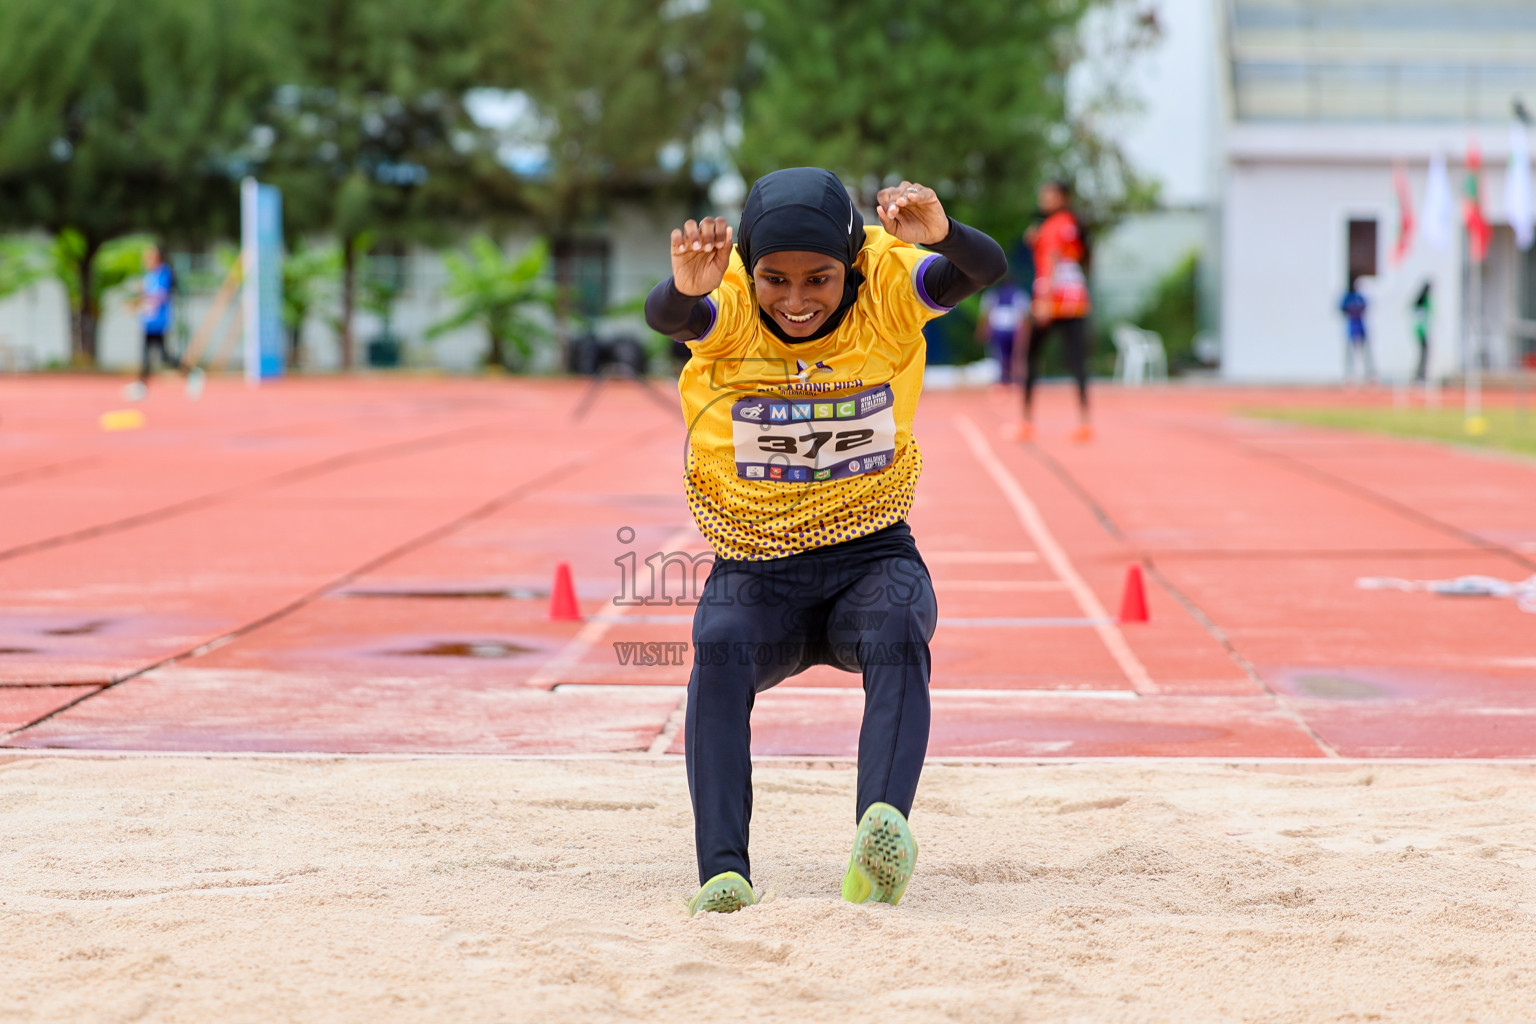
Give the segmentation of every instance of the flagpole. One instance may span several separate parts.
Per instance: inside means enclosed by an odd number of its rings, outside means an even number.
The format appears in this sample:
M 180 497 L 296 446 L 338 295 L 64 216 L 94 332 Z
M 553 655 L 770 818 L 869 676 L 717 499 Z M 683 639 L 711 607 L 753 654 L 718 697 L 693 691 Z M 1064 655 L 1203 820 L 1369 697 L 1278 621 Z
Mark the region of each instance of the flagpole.
M 1473 261 L 1472 289 L 1473 297 L 1472 335 L 1470 339 L 1468 364 L 1464 379 L 1464 424 L 1467 434 L 1481 434 L 1485 428 L 1482 422 L 1481 399 L 1481 369 L 1483 338 L 1485 328 L 1483 302 L 1484 280 L 1484 262 Z
M 1522 99 L 1516 95 L 1512 102 L 1514 121 L 1511 127 L 1511 156 L 1506 181 L 1506 205 L 1515 237 L 1515 265 L 1533 258 L 1532 248 L 1536 243 L 1536 198 L 1533 194 L 1532 168 L 1528 132 L 1533 120 Z M 1515 347 L 1516 362 L 1515 375 L 1517 387 L 1517 415 L 1521 425 L 1525 424 L 1527 397 L 1527 369 L 1524 351 L 1526 342 L 1522 336 Z
M 1476 304 L 1478 288 L 1476 266 L 1471 255 L 1471 241 L 1469 237 L 1462 246 L 1465 271 L 1462 312 L 1460 327 L 1463 397 L 1463 420 L 1464 428 L 1471 418 L 1471 388 L 1473 337 L 1475 330 Z
M 1468 257 L 1473 267 L 1468 287 L 1472 294 L 1472 315 L 1467 318 L 1469 338 L 1465 346 L 1464 387 L 1464 431 L 1476 437 L 1487 432 L 1487 423 L 1482 414 L 1481 391 L 1481 366 L 1486 326 L 1483 307 L 1484 289 L 1484 267 L 1488 254 L 1491 231 L 1481 211 L 1481 182 L 1482 160 L 1477 140 L 1473 138 L 1468 145 L 1466 190 L 1463 205 Z

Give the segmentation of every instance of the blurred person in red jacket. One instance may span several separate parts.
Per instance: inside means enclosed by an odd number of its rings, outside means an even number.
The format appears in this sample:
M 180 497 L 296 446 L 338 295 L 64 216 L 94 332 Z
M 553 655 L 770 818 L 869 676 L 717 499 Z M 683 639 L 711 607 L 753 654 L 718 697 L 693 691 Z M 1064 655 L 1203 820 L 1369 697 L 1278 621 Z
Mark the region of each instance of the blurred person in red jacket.
M 1033 394 L 1044 350 L 1052 338 L 1059 334 L 1063 340 L 1065 361 L 1078 386 L 1079 422 L 1071 437 L 1078 442 L 1092 440 L 1093 434 L 1089 419 L 1087 381 L 1089 346 L 1088 317 L 1092 309 L 1085 275 L 1089 251 L 1086 235 L 1071 205 L 1071 187 L 1067 182 L 1056 180 L 1043 185 L 1038 195 L 1043 219 L 1027 231 L 1025 237 L 1033 252 L 1035 275 L 1024 379 L 1024 418 L 1014 429 L 1015 440 L 1033 440 Z

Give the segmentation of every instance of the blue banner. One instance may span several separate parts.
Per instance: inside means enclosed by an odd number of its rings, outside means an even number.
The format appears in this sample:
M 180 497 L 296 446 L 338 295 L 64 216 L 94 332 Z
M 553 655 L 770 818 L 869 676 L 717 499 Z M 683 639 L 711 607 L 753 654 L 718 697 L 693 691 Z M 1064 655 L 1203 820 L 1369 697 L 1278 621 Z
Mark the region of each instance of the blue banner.
M 245 376 L 249 382 L 280 376 L 284 372 L 286 348 L 282 315 L 282 222 L 281 191 L 274 186 L 258 184 L 252 177 L 242 181 L 241 198 Z

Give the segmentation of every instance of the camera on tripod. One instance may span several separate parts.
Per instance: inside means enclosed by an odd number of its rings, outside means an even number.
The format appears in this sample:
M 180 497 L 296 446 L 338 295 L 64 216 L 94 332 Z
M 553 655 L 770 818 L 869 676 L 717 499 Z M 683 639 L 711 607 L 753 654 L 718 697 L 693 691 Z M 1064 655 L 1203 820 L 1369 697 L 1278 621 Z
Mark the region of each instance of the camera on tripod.
M 591 383 L 573 411 L 573 418 L 580 419 L 592 405 L 605 380 L 613 378 L 626 378 L 640 385 L 645 394 L 670 414 L 676 415 L 676 398 L 662 395 L 647 378 L 651 357 L 644 344 L 635 335 L 619 334 L 604 339 L 588 331 L 571 338 L 566 347 L 566 369 L 570 374 L 591 378 Z M 688 354 L 685 346 L 681 345 L 685 362 Z M 675 348 L 680 344 L 674 342 L 672 355 L 676 358 Z
M 604 338 L 588 333 L 572 337 L 567 348 L 567 372 L 582 376 L 595 376 L 616 371 L 622 376 L 644 377 L 648 372 L 649 356 L 639 339 L 627 334 Z

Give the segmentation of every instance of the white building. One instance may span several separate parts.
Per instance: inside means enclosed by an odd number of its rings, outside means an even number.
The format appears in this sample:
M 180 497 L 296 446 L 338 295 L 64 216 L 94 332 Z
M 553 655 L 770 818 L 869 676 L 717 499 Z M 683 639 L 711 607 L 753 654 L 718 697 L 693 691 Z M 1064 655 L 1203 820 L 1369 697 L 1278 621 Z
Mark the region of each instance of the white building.
M 1536 260 L 1515 248 L 1503 200 L 1516 98 L 1536 108 L 1536 2 L 1529 0 L 1215 0 L 1220 57 L 1221 321 L 1223 375 L 1238 380 L 1331 381 L 1343 375 L 1344 323 L 1337 306 L 1350 278 L 1363 276 L 1372 345 L 1381 376 L 1398 380 L 1411 374 L 1416 357 L 1409 306 L 1427 280 L 1434 290 L 1430 372 L 1442 376 L 1461 372 L 1465 350 L 1484 349 L 1486 365 L 1495 370 L 1514 367 L 1536 349 Z M 1402 165 L 1411 184 L 1415 217 L 1422 213 L 1428 164 L 1436 154 L 1447 158 L 1457 207 L 1451 245 L 1437 251 L 1420 233 L 1401 265 L 1390 259 L 1399 233 L 1392 168 Z M 1470 309 L 1471 284 L 1459 209 L 1469 142 L 1480 146 L 1486 168 L 1481 191 L 1484 213 L 1497 227 L 1483 275 L 1481 311 Z
M 1158 209 L 1129 216 L 1094 241 L 1093 283 L 1096 317 L 1113 321 L 1132 317 L 1161 279 L 1194 252 L 1208 265 L 1216 247 L 1218 89 L 1214 0 L 1146 0 L 1135 7 L 1101 7 L 1091 13 L 1080 32 L 1085 56 L 1073 69 L 1068 94 L 1075 117 L 1087 119 L 1104 137 L 1113 138 L 1132 169 L 1158 187 Z M 1127 65 L 1124 56 L 1126 39 L 1150 35 L 1150 39 Z M 1112 103 L 1108 112 L 1100 109 L 1105 96 L 1123 96 L 1132 102 L 1129 110 Z

